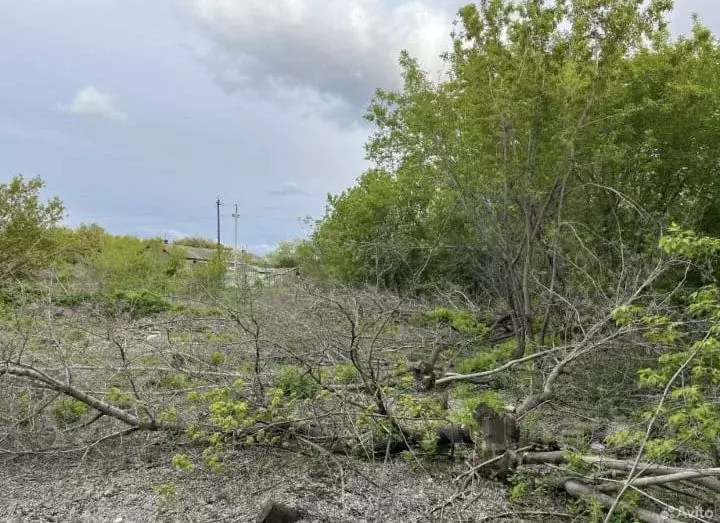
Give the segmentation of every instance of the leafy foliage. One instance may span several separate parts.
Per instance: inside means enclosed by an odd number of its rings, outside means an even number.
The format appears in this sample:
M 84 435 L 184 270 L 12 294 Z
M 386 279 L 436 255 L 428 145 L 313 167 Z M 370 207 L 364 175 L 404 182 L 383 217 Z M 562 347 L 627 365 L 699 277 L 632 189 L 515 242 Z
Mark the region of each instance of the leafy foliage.
M 463 334 L 484 335 L 487 331 L 487 327 L 476 319 L 472 314 L 467 311 L 461 310 L 451 309 L 444 307 L 439 307 L 430 311 L 426 314 L 427 318 L 433 320 L 446 324 Z
M 54 402 L 52 409 L 52 417 L 59 426 L 64 427 L 74 424 L 81 420 L 88 410 L 87 406 L 85 403 L 70 397 L 62 397 Z
M 21 176 L 16 176 L 8 183 L 0 183 L 0 251 L 3 255 L 0 265 L 0 279 L 13 279 L 26 277 L 38 269 L 50 266 L 54 262 L 57 246 L 51 234 L 52 229 L 63 216 L 64 208 L 59 199 L 53 198 L 43 203 L 39 195 L 45 183 L 38 177 L 26 180 Z
M 112 314 L 126 312 L 135 318 L 148 316 L 168 311 L 172 309 L 172 304 L 165 298 L 147 290 L 140 291 L 117 291 L 111 295 L 108 305 Z
M 533 293 L 544 289 L 531 283 L 534 277 L 548 288 L 553 272 L 548 269 L 548 256 L 563 267 L 563 282 L 588 285 L 587 276 L 592 273 L 594 285 L 615 282 L 613 273 L 629 250 L 642 255 L 655 249 L 655 220 L 671 219 L 709 231 L 719 226 L 720 193 L 717 186 L 720 127 L 715 110 L 720 109 L 718 47 L 710 32 L 697 21 L 690 35 L 670 42 L 664 18 L 671 3 L 664 0 L 641 3 L 628 0 L 561 2 L 486 2 L 461 8 L 452 51 L 445 56 L 447 76 L 433 83 L 406 52 L 399 58 L 405 84 L 400 92 L 378 91 L 366 117 L 376 127 L 365 148 L 373 165 L 352 187 L 328 199 L 326 215 L 318 222 L 312 241 L 326 274 L 348 281 L 417 289 L 419 284 L 456 284 L 474 293 L 491 291 L 504 300 L 519 281 Z M 528 312 L 534 305 L 526 303 L 517 314 Z M 617 241 L 625 243 L 623 254 L 617 249 Z
M 460 373 L 471 373 L 487 371 L 509 360 L 514 348 L 512 341 L 490 349 L 482 348 L 478 349 L 476 354 L 470 358 L 459 361 L 457 367 Z
M 309 374 L 294 366 L 285 366 L 279 371 L 274 385 L 286 396 L 301 399 L 314 398 L 318 390 L 318 384 Z
M 720 435 L 720 409 L 717 404 L 716 395 L 720 382 L 720 297 L 715 281 L 707 285 L 687 293 L 685 303 L 681 308 L 662 315 L 652 314 L 640 307 L 622 307 L 615 310 L 614 317 L 619 323 L 628 324 L 634 323 L 642 327 L 644 337 L 665 347 L 656 367 L 642 369 L 639 374 L 640 386 L 648 390 L 669 391 L 657 408 L 651 405 L 642 413 L 643 419 L 650 420 L 656 413 L 661 417 L 655 424 L 662 428 L 660 436 L 650 438 L 644 447 L 645 454 L 655 460 L 672 458 L 679 447 L 693 447 L 713 455 L 716 462 L 720 459 L 720 449 L 717 442 Z M 720 240 L 680 228 L 674 224 L 660 240 L 660 245 L 668 254 L 681 256 L 691 261 L 697 260 L 702 263 L 710 263 L 720 247 Z M 639 444 L 644 438 L 644 434 L 638 431 L 621 431 L 609 436 L 609 442 L 616 444 Z
M 173 245 L 192 247 L 210 249 L 217 249 L 217 244 L 215 241 L 201 237 L 184 237 L 173 241 Z

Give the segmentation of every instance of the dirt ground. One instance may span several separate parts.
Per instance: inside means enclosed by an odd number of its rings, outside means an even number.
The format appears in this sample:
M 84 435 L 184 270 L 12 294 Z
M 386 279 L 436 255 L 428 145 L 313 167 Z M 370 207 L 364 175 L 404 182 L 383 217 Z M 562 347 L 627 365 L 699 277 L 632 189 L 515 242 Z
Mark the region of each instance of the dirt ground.
M 302 521 L 321 523 L 368 522 L 472 522 L 481 517 L 508 511 L 506 491 L 500 484 L 489 482 L 474 486 L 468 493 L 443 510 L 431 511 L 455 493 L 456 486 L 452 479 L 467 468 L 461 459 L 452 464 L 433 464 L 431 470 L 422 471 L 415 465 L 396 460 L 392 463 L 346 462 L 341 473 L 337 463 L 330 459 L 304 456 L 273 448 L 244 450 L 233 455 L 224 474 L 212 474 L 200 466 L 189 472 L 178 472 L 170 466 L 172 455 L 180 450 L 165 441 L 150 441 L 140 435 L 111 443 L 88 453 L 0 455 L 0 522 L 96 522 L 129 523 L 154 521 L 165 522 L 253 522 L 265 500 L 270 498 L 308 510 L 309 516 Z

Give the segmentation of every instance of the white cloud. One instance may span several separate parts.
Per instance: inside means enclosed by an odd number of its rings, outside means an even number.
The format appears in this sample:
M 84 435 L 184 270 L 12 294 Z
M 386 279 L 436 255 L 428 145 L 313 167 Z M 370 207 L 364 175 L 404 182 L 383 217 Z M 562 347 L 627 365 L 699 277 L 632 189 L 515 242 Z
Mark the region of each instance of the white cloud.
M 448 10 L 448 3 L 435 0 L 402 0 L 391 4 L 389 0 L 252 0 L 188 0 L 193 14 L 212 43 L 212 49 L 204 55 L 216 78 L 223 87 L 230 91 L 240 89 L 265 96 L 270 95 L 308 100 L 317 108 L 318 102 L 335 107 L 343 105 L 359 117 L 378 87 L 397 88 L 400 84 L 398 60 L 400 50 L 406 48 L 435 79 L 442 66 L 438 55 L 449 48 L 453 11 Z M 439 9 L 427 1 L 444 6 Z
M 78 115 L 104 118 L 109 120 L 124 121 L 127 119 L 127 115 L 119 110 L 116 105 L 118 100 L 108 93 L 103 92 L 90 85 L 79 90 L 76 94 L 71 103 L 60 107 L 61 110 Z
M 268 191 L 268 194 L 275 196 L 307 196 L 309 193 L 305 190 L 298 184 L 294 182 L 286 182 L 281 184 L 278 188 Z
M 264 256 L 270 252 L 271 252 L 277 248 L 277 245 L 272 245 L 265 243 L 260 244 L 253 244 L 239 247 L 251 253 L 255 254 L 259 256 Z

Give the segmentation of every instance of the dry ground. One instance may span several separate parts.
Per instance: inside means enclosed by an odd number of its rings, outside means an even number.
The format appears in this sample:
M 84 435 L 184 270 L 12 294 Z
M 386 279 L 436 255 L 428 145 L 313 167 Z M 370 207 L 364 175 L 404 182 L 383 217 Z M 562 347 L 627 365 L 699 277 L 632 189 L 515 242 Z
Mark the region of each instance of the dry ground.
M 153 521 L 170 522 L 253 522 L 264 501 L 270 496 L 289 505 L 305 507 L 311 515 L 303 521 L 330 523 L 355 522 L 472 522 L 483 516 L 507 511 L 506 493 L 501 485 L 490 482 L 475 486 L 470 494 L 444 510 L 431 513 L 432 509 L 454 493 L 453 477 L 466 466 L 459 460 L 453 465 L 433 465 L 433 470 L 424 472 L 402 461 L 387 464 L 354 462 L 345 468 L 342 479 L 336 464 L 323 458 L 312 458 L 272 448 L 245 450 L 235 454 L 225 475 L 215 475 L 200 469 L 185 474 L 172 469 L 170 461 L 175 450 L 167 443 L 150 441 L 144 436 L 139 435 L 111 443 L 82 457 L 82 453 L 59 455 L 0 455 L 0 522 L 106 522 L 129 523 Z M 157 486 L 174 485 L 177 490 L 175 500 L 157 493 Z

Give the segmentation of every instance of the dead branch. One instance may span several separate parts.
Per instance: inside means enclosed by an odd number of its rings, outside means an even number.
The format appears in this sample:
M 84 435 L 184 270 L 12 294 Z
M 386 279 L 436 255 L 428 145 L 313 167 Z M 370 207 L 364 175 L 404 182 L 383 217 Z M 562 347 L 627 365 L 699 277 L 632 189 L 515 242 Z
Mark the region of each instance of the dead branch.
M 681 478 L 703 486 L 715 492 L 720 492 L 720 480 L 714 479 L 720 476 L 720 468 L 698 469 L 686 469 L 641 462 L 636 466 L 648 473 L 659 474 L 694 473 L 698 476 Z M 521 464 L 561 464 L 566 462 L 564 451 L 553 451 L 551 452 L 534 452 L 524 454 L 521 458 Z M 595 464 L 610 469 L 626 472 L 632 470 L 633 462 L 596 456 L 584 455 L 580 458 L 587 463 Z
M 517 359 L 512 360 L 493 370 L 469 374 L 449 374 L 442 378 L 436 380 L 435 384 L 440 385 L 457 381 L 465 381 L 480 378 L 489 378 L 499 373 L 525 362 L 540 358 L 549 354 L 557 352 L 568 348 L 566 347 L 558 347 L 536 353 Z
M 482 522 L 491 521 L 498 519 L 513 518 L 520 516 L 536 516 L 559 517 L 573 519 L 575 516 L 565 513 L 539 511 L 515 511 L 511 512 L 508 512 L 481 517 L 477 521 L 478 523 Z
M 704 478 L 715 475 L 720 475 L 720 471 L 704 470 L 689 470 L 691 471 L 678 472 L 656 476 L 633 479 L 628 482 L 628 486 L 637 487 L 656 486 L 674 482 Z M 614 482 L 596 486 L 597 490 L 604 492 L 612 492 L 619 489 L 623 484 L 619 482 Z
M 153 431 L 164 429 L 183 429 L 176 426 L 158 422 L 156 420 L 144 421 L 121 409 L 90 395 L 74 386 L 64 383 L 30 366 L 22 364 L 5 362 L 3 367 L 0 367 L 0 376 L 6 374 L 14 376 L 29 378 L 30 380 L 39 382 L 47 386 L 54 391 L 62 393 L 84 403 L 94 409 L 105 415 L 118 420 L 137 429 Z
M 599 492 L 575 480 L 569 480 L 564 483 L 564 487 L 567 492 L 574 497 L 579 498 L 588 497 L 598 502 L 605 507 L 609 509 L 616 504 L 615 499 Z M 682 523 L 681 521 L 671 518 L 666 517 L 660 514 L 644 509 L 635 507 L 625 502 L 621 502 L 616 505 L 632 514 L 641 521 L 647 523 Z

